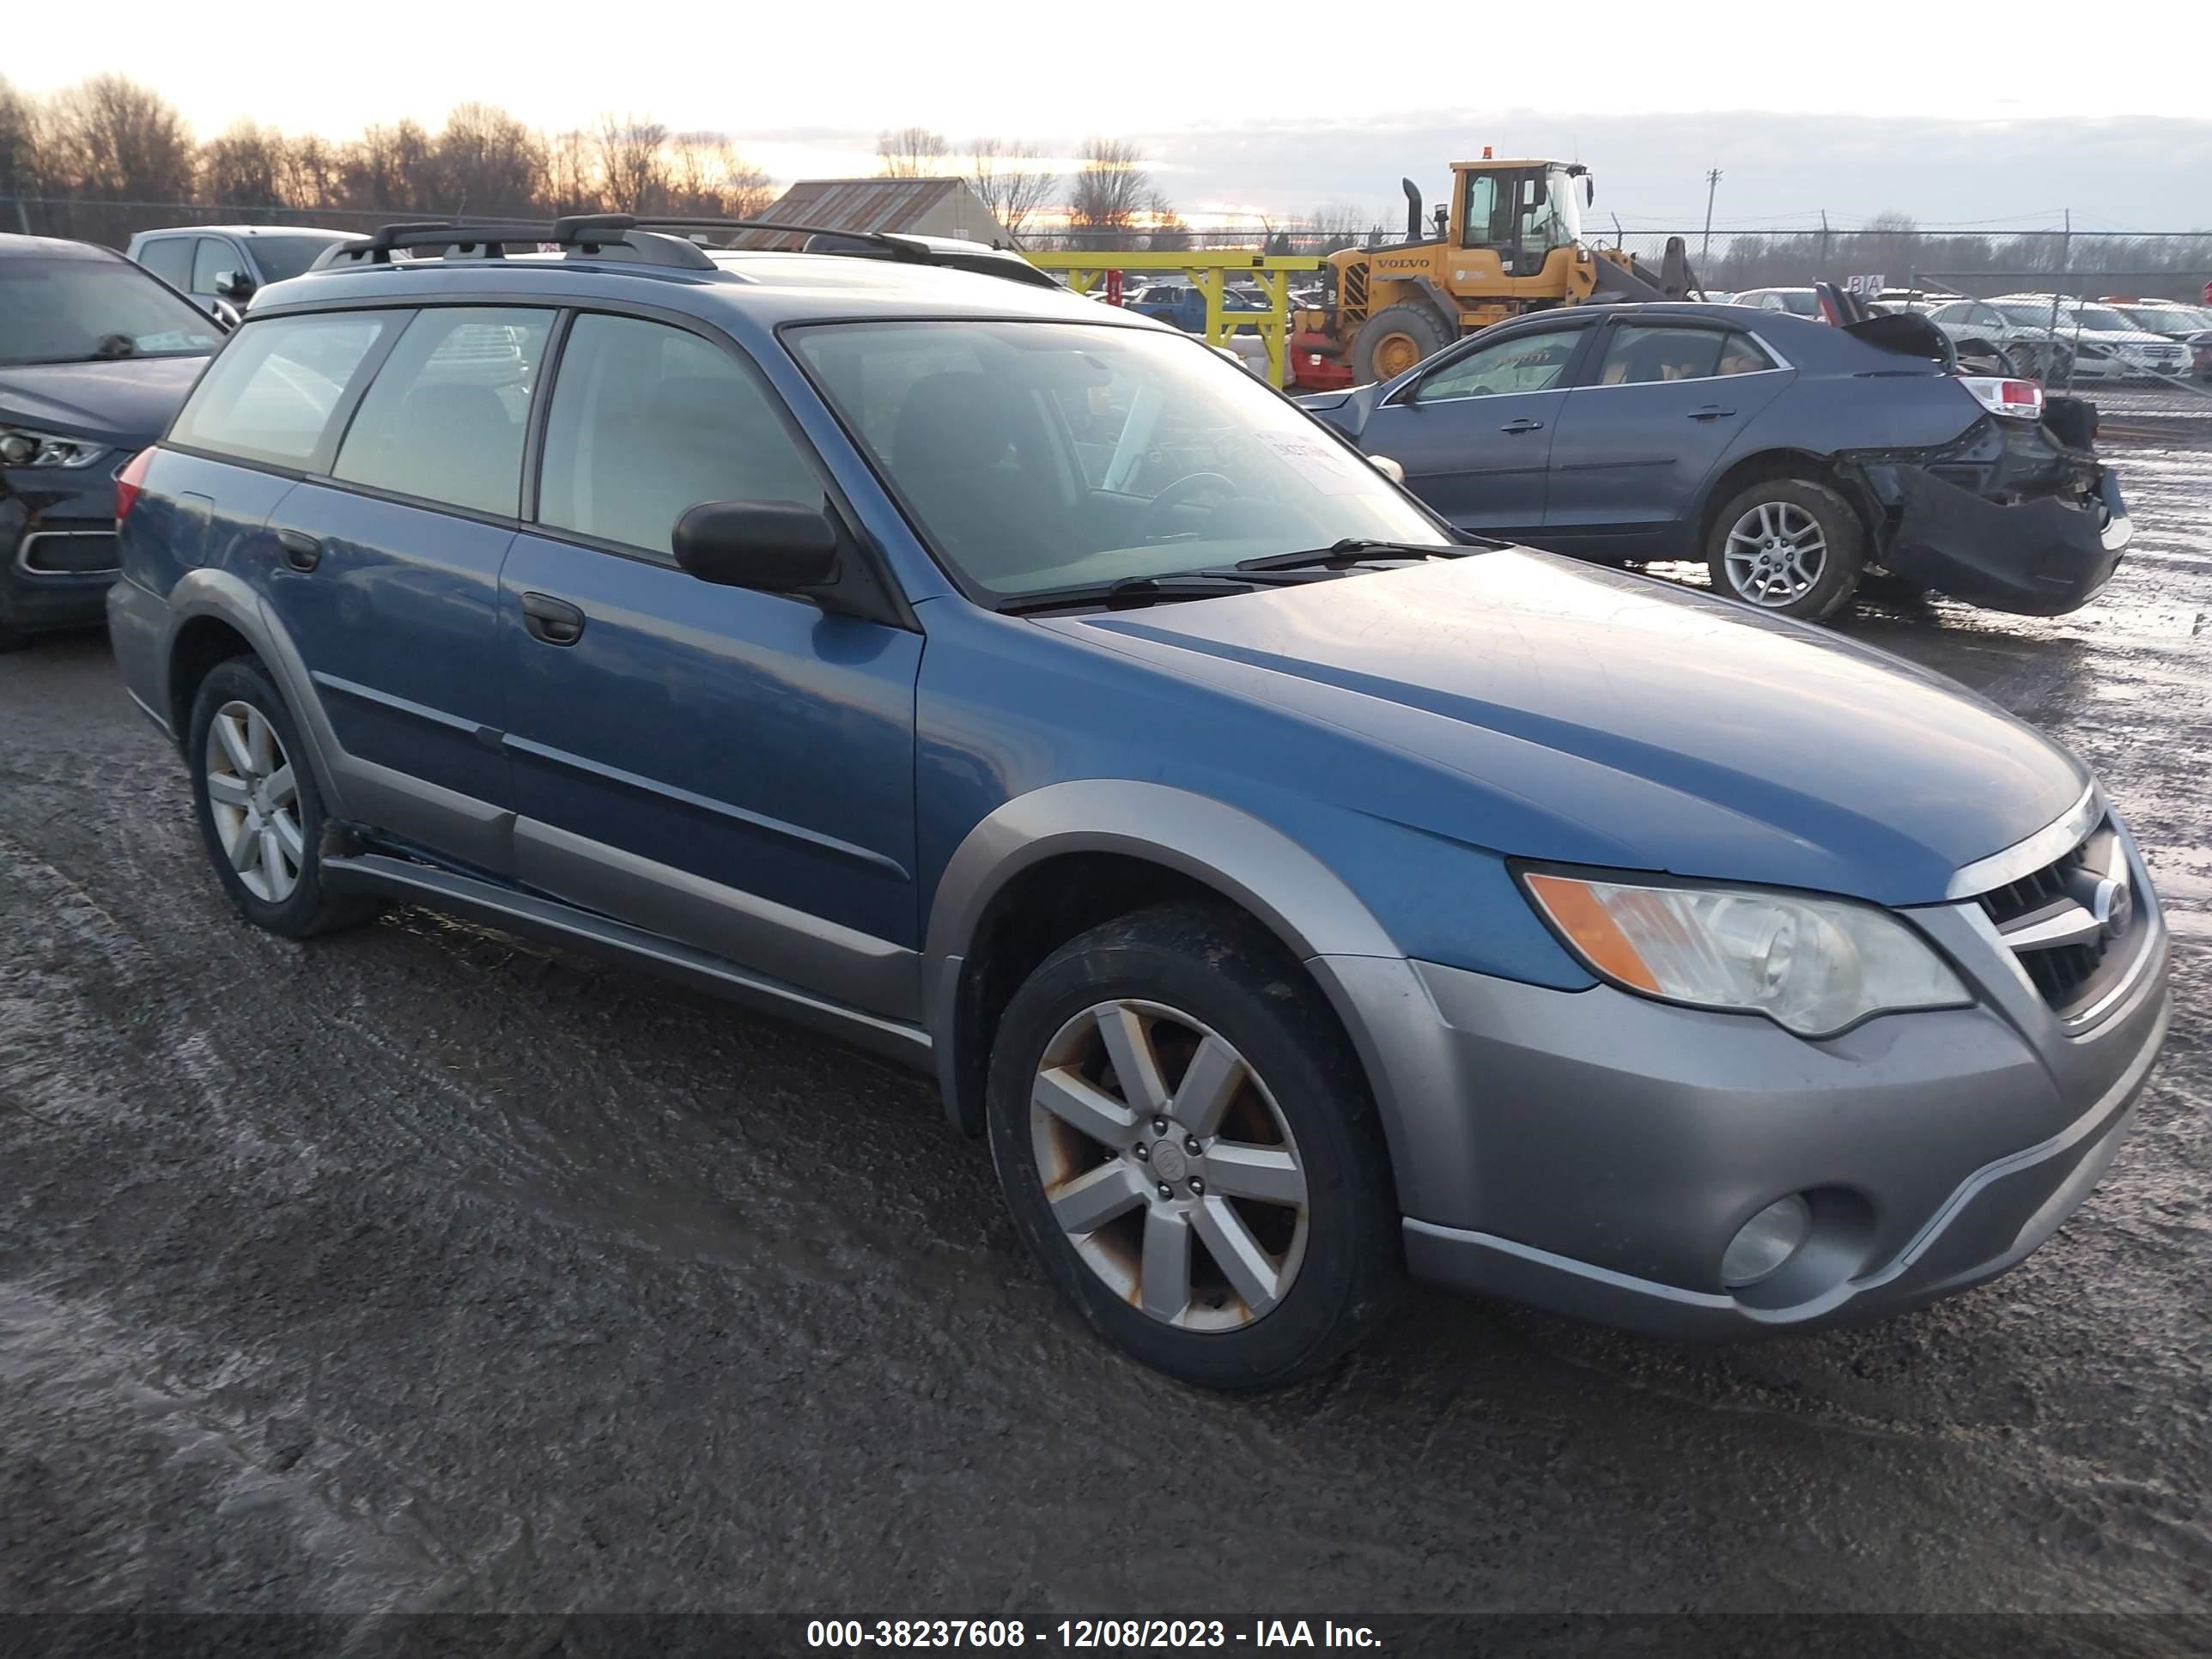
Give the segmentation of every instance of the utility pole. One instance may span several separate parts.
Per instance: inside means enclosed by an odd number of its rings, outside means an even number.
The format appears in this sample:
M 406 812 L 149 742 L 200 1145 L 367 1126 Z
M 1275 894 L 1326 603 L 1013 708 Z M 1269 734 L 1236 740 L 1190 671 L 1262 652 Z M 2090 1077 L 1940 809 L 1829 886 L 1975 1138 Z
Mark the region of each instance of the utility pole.
M 1705 176 L 1708 185 L 1708 203 L 1699 263 L 1704 264 L 1709 257 L 1714 198 L 1717 185 L 1723 175 L 1721 169 L 1716 167 L 1709 170 Z

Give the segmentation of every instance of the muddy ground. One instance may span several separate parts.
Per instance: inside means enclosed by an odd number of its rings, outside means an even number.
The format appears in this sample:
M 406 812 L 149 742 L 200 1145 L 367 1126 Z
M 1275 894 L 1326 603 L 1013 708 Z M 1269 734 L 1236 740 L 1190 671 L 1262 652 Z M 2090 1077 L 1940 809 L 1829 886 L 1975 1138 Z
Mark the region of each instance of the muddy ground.
M 2087 1204 L 2045 1249 L 1995 1285 L 1878 1328 L 1702 1351 L 1622 1336 L 1507 1307 L 1419 1295 L 1381 1340 L 1316 1384 L 1257 1401 L 1196 1395 L 1119 1359 L 1079 1328 L 1016 1246 L 980 1149 L 951 1139 L 925 1084 L 832 1043 L 617 969 L 410 911 L 304 950 L 246 930 L 204 870 L 179 762 L 125 700 L 101 637 L 52 640 L 0 665 L 0 1609 L 739 1610 L 1150 1613 L 1304 1608 L 2115 1610 L 2199 1615 L 2137 1630 L 2142 1641 L 2194 1644 L 2212 1632 L 2212 425 L 2197 402 L 2112 399 L 2105 436 L 2136 509 L 2136 549 L 2107 594 L 2081 614 L 2046 623 L 1936 605 L 1859 617 L 1858 634 L 1954 675 L 2079 748 L 2128 813 L 2172 913 L 2179 1012 L 2131 1142 Z

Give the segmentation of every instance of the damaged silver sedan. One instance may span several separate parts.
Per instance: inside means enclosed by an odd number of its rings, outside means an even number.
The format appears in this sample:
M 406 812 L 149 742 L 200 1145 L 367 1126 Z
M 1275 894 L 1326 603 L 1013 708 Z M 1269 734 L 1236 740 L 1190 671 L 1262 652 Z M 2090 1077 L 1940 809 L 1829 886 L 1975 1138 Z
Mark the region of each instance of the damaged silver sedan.
M 2095 456 L 2095 409 L 2024 379 L 1964 374 L 1948 338 L 1917 313 L 1866 315 L 1844 306 L 1829 322 L 1722 304 L 1651 303 L 1569 307 L 1533 313 L 1483 330 L 1391 381 L 1302 400 L 1370 453 L 1402 466 L 1407 487 L 1459 529 L 1613 563 L 1692 560 L 1708 564 L 1715 589 L 1771 613 L 1812 620 L 1834 615 L 1873 572 L 1990 608 L 2049 616 L 2081 606 L 2108 582 L 2132 533 L 2115 477 Z

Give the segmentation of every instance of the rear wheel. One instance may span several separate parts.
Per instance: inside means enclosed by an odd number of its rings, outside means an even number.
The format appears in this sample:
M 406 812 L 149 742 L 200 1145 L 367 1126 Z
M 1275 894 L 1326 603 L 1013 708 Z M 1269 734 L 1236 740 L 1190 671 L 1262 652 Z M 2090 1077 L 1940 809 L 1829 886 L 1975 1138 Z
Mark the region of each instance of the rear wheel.
M 1272 938 L 1236 915 L 1198 906 L 1164 906 L 1118 919 L 1068 942 L 1036 969 L 1011 1000 L 994 1042 L 988 1101 L 991 1150 L 1016 1225 L 1056 1284 L 1100 1334 L 1147 1364 L 1202 1387 L 1249 1389 L 1285 1384 L 1323 1367 L 1370 1330 L 1394 1302 L 1401 1279 L 1397 1212 L 1386 1153 L 1365 1078 L 1324 1000 Z
M 1375 314 L 1359 331 L 1353 347 L 1352 363 L 1355 377 L 1361 381 L 1378 383 L 1392 380 L 1444 348 L 1456 337 L 1456 331 L 1430 306 L 1406 301 L 1388 307 Z
M 241 656 L 221 663 L 210 672 L 195 696 L 187 740 L 196 812 L 208 855 L 232 904 L 253 925 L 285 937 L 301 938 L 362 921 L 374 913 L 374 904 L 327 894 L 321 882 L 319 842 L 325 822 L 307 752 L 283 699 L 257 660 Z
M 1865 535 L 1861 520 L 1847 501 L 1822 483 L 1784 477 L 1753 484 L 1724 504 L 1715 519 L 1706 552 L 1714 589 L 1774 613 L 1804 620 L 1818 620 L 1830 616 L 1850 599 L 1863 569 Z

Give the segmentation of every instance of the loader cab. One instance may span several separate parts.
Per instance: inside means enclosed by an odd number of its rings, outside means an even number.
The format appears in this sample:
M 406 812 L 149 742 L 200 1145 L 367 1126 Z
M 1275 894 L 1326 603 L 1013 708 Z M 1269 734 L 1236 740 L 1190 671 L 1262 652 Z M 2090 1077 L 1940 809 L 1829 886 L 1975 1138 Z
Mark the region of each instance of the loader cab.
M 1480 161 L 1455 163 L 1454 222 L 1448 237 L 1454 246 L 1489 249 L 1499 256 L 1506 276 L 1521 277 L 1539 274 L 1554 249 L 1575 245 L 1581 237 L 1580 211 L 1590 190 L 1586 169 L 1580 165 L 1538 161 L 1496 161 L 1486 158 Z

